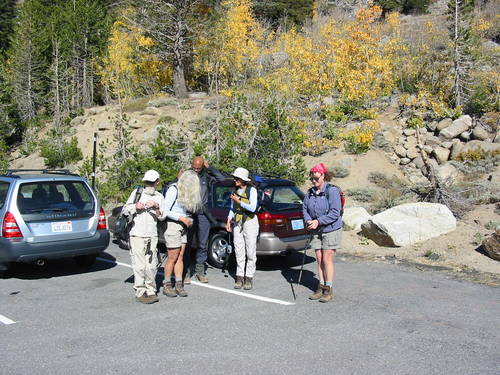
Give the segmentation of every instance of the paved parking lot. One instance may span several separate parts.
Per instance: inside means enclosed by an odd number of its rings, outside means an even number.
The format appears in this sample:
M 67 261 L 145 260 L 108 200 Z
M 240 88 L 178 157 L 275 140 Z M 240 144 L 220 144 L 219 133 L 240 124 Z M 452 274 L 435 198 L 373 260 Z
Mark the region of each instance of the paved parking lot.
M 337 261 L 336 297 L 332 303 L 323 304 L 306 299 L 314 285 L 314 260 L 308 256 L 303 277 L 304 284 L 294 290 L 299 296 L 294 302 L 289 279 L 297 280 L 302 256 L 268 259 L 259 262 L 254 291 L 234 294 L 232 276 L 215 269 L 208 269 L 209 287 L 197 284 L 186 287 L 189 298 L 160 298 L 160 303 L 145 305 L 134 302 L 129 254 L 112 245 L 92 269 L 83 272 L 69 260 L 52 262 L 41 268 L 29 265 L 18 266 L 10 278 L 0 281 L 0 349 L 2 374 L 104 374 L 113 373 L 126 374 L 166 372 L 177 374 L 212 374 L 216 373 L 273 374 L 497 374 L 499 369 L 500 313 L 498 289 L 455 280 L 442 273 L 424 272 L 397 265 L 353 262 L 346 259 Z

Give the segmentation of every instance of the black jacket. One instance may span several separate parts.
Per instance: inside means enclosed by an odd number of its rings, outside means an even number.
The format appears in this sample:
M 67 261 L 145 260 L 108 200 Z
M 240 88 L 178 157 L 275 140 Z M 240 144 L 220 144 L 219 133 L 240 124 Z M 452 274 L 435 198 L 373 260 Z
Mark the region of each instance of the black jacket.
M 209 197 L 208 196 L 210 185 L 217 181 L 221 181 L 227 178 L 220 172 L 220 171 L 210 165 L 208 168 L 204 168 L 199 175 L 200 183 L 200 190 L 202 202 L 206 211 L 208 205 L 208 201 Z

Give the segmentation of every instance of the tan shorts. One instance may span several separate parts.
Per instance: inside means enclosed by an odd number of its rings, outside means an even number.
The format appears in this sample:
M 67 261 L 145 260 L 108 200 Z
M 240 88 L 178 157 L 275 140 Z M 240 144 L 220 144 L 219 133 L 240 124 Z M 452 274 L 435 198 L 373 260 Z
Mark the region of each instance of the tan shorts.
M 164 234 L 167 249 L 175 249 L 180 248 L 182 244 L 187 244 L 187 231 L 185 227 L 179 223 L 175 221 L 168 221 L 166 230 Z
M 325 233 L 314 234 L 310 244 L 310 248 L 314 250 L 337 250 L 341 248 L 342 228 L 341 229 L 335 230 L 331 232 Z

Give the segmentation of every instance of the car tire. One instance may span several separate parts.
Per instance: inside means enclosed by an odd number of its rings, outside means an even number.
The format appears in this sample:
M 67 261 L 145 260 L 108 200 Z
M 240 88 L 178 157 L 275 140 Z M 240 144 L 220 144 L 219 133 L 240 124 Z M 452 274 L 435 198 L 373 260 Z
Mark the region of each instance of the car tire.
M 2 279 L 6 277 L 11 267 L 11 264 L 9 263 L 0 263 L 0 279 Z
M 210 265 L 216 268 L 222 269 L 227 265 L 229 258 L 226 251 L 228 245 L 231 246 L 233 245 L 229 243 L 229 238 L 228 233 L 224 232 L 216 232 L 210 235 L 207 253 L 207 260 Z
M 82 267 L 88 267 L 92 266 L 95 262 L 97 255 L 98 254 L 90 254 L 86 255 L 76 256 L 74 259 L 77 266 Z

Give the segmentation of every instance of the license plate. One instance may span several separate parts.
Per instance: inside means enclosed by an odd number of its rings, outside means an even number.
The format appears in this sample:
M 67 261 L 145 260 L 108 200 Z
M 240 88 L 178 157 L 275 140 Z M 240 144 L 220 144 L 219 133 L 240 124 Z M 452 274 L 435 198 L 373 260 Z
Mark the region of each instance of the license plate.
M 302 219 L 294 219 L 296 220 L 291 220 L 292 229 L 295 230 L 299 230 L 304 229 L 304 223 Z
M 70 221 L 66 221 L 68 222 L 55 222 L 51 223 L 52 227 L 52 232 L 58 233 L 65 232 L 71 232 L 72 230 L 72 222 Z

